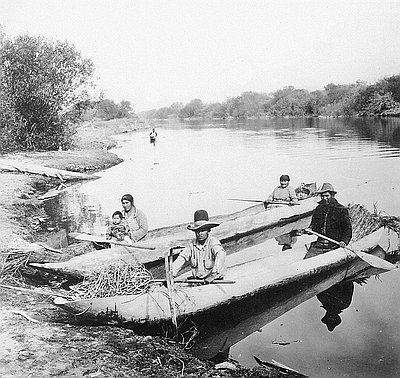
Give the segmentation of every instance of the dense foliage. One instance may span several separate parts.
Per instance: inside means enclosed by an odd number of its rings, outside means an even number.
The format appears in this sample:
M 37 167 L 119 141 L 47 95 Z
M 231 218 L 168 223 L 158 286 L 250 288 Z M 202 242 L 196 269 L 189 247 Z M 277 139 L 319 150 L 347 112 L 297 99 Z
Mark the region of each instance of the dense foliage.
M 103 99 L 94 105 L 94 112 L 93 116 L 100 119 L 109 120 L 117 118 L 125 118 L 130 116 L 133 112 L 133 108 L 130 102 L 125 100 L 118 104 L 111 100 L 107 99 Z
M 179 103 L 174 103 L 169 107 L 150 110 L 139 115 L 145 118 L 153 118 L 164 119 L 172 117 L 187 118 L 199 117 L 204 118 L 229 118 L 290 117 L 302 117 L 323 116 L 328 117 L 351 116 L 400 116 L 400 75 L 395 75 L 383 79 L 374 84 L 369 84 L 359 81 L 354 84 L 335 84 L 331 83 L 325 86 L 324 89 L 310 92 L 304 89 L 297 89 L 291 86 L 280 89 L 270 94 L 251 92 L 244 92 L 240 96 L 228 98 L 225 102 L 205 104 L 199 99 L 194 99 L 187 104 Z
M 94 69 L 91 60 L 83 59 L 75 47 L 66 42 L 53 42 L 40 37 L 34 37 L 27 35 L 20 36 L 14 39 L 8 39 L 3 35 L 0 42 L 0 152 L 6 152 L 16 150 L 50 150 L 69 147 L 73 130 L 70 123 L 89 105 L 90 92 L 93 87 L 92 80 Z

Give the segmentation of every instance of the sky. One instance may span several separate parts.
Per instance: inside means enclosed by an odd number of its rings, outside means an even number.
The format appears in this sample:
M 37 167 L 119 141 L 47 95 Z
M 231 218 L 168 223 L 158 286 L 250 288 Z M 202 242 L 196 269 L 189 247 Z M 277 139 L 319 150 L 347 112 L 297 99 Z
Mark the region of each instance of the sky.
M 270 93 L 289 85 L 308 90 L 322 89 L 328 83 L 343 84 L 355 83 L 358 79 L 372 84 L 386 76 L 400 74 L 400 1 L 380 0 L 347 0 L 343 1 L 315 0 L 141 0 L 0 0 L 0 22 L 7 36 L 13 37 L 21 34 L 40 35 L 55 40 L 67 41 L 76 46 L 83 57 L 92 59 L 96 68 L 97 85 L 106 97 L 115 101 L 129 100 L 137 112 L 171 105 L 174 101 L 186 103 L 197 97 L 205 102 L 221 102 L 247 91 Z

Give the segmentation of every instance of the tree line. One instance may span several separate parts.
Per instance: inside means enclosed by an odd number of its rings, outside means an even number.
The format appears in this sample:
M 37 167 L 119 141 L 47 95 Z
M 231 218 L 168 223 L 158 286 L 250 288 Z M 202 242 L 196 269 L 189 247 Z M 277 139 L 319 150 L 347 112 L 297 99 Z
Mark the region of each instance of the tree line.
M 74 46 L 67 42 L 49 40 L 39 36 L 22 35 L 15 38 L 9 38 L 3 32 L 0 24 L 0 153 L 29 150 L 47 150 L 66 149 L 71 147 L 77 123 L 83 119 L 98 118 L 108 120 L 116 118 L 137 117 L 130 102 L 125 100 L 118 103 L 105 98 L 103 94 L 97 94 L 94 76 L 95 67 L 91 59 L 84 58 Z M 361 116 L 400 116 L 400 75 L 394 75 L 370 84 L 363 82 L 345 85 L 341 84 L 327 84 L 324 89 L 311 92 L 289 86 L 269 94 L 247 91 L 236 97 L 228 97 L 225 102 L 205 103 L 199 99 L 194 99 L 186 104 L 176 102 L 169 106 L 140 113 L 140 117 L 162 119 L 173 118 L 258 118 L 262 117 Z
M 249 91 L 243 92 L 240 96 L 227 98 L 225 102 L 205 103 L 199 99 L 195 99 L 186 104 L 175 102 L 170 106 L 139 113 L 139 117 L 154 119 L 181 118 L 250 118 L 273 117 L 330 117 L 387 116 L 400 116 L 400 74 L 384 78 L 373 84 L 369 84 L 359 81 L 353 84 L 327 84 L 323 90 L 309 91 L 288 86 L 269 94 Z

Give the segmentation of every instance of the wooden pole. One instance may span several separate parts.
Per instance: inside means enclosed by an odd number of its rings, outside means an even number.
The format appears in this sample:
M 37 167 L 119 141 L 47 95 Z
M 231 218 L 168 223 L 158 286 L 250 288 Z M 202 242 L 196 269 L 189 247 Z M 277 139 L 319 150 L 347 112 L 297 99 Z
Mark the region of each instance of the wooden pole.
M 168 293 L 169 304 L 170 306 L 171 317 L 173 328 L 173 332 L 174 340 L 178 338 L 177 310 L 175 301 L 174 282 L 172 270 L 173 254 L 173 248 L 171 248 L 165 257 L 165 264 L 166 278 Z

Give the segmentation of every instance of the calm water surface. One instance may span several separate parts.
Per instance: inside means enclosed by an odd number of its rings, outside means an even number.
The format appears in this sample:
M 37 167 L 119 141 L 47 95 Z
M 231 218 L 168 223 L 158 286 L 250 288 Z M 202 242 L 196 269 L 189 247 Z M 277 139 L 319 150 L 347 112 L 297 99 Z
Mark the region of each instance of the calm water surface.
M 147 214 L 151 228 L 183 222 L 191 222 L 195 209 L 206 208 L 212 216 L 245 208 L 247 203 L 228 201 L 229 198 L 265 199 L 279 182 L 279 175 L 289 173 L 293 186 L 303 182 L 331 182 L 338 192 L 337 199 L 344 204 L 353 202 L 362 203 L 370 210 L 375 207 L 384 213 L 400 216 L 400 120 L 323 120 L 319 119 L 299 120 L 283 119 L 239 122 L 220 121 L 212 123 L 196 122 L 183 124 L 178 122 L 155 124 L 159 135 L 155 145 L 149 143 L 149 130 L 118 136 L 120 146 L 113 151 L 124 159 L 123 163 L 102 173 L 99 180 L 74 186 L 54 200 L 47 202 L 46 208 L 51 217 L 51 226 L 72 231 L 104 233 L 107 220 L 114 211 L 120 209 L 120 196 L 125 193 L 133 193 L 137 206 Z M 310 299 L 243 340 L 231 348 L 231 356 L 247 366 L 255 366 L 253 354 L 266 361 L 273 359 L 313 377 L 392 377 L 400 375 L 400 302 L 398 298 L 400 279 L 398 271 L 381 275 L 381 280 L 370 279 L 365 286 L 356 285 L 351 306 L 343 311 L 341 324 L 331 333 L 320 320 L 325 313 L 316 297 Z M 277 344 L 275 340 L 283 340 L 285 345 Z

